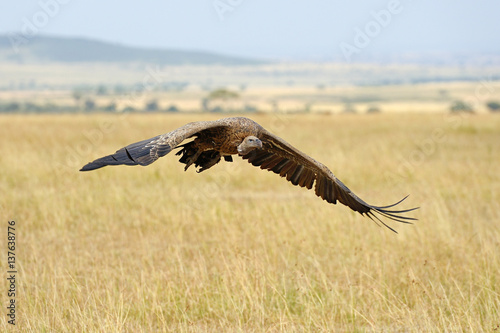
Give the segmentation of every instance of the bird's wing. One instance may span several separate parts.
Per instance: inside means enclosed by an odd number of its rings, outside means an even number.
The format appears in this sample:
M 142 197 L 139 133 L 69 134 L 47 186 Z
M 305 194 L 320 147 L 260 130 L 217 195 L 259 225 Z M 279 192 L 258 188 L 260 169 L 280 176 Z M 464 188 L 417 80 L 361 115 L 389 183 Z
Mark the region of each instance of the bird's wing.
M 391 208 L 402 202 L 407 197 L 392 205 L 380 207 L 368 204 L 356 195 L 346 186 L 325 166 L 297 149 L 282 139 L 265 130 L 259 135 L 263 145 L 263 149 L 257 149 L 242 157 L 252 164 L 266 170 L 271 171 L 284 177 L 294 185 L 298 185 L 310 189 L 314 188 L 316 195 L 330 203 L 336 204 L 337 200 L 341 203 L 360 213 L 380 222 L 394 232 L 396 231 L 379 219 L 375 213 L 398 222 L 407 223 L 411 223 L 415 218 L 408 217 L 401 215 L 418 208 L 402 210 L 394 210 Z
M 145 166 L 151 164 L 159 158 L 164 156 L 186 139 L 196 135 L 200 132 L 204 130 L 228 126 L 218 121 L 201 121 L 189 123 L 170 132 L 149 139 L 134 143 L 120 149 L 113 154 L 106 156 L 100 158 L 83 166 L 79 171 L 87 171 L 96 169 L 110 165 L 140 165 Z

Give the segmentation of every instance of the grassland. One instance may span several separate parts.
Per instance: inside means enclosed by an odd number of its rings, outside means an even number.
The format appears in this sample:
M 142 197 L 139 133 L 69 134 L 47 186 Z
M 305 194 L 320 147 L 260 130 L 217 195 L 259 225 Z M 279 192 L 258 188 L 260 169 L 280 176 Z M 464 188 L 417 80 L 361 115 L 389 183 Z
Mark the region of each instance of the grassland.
M 366 201 L 378 205 L 389 204 L 410 193 L 406 206 L 422 206 L 414 215 L 420 219 L 415 225 L 391 225 L 399 231 L 397 235 L 342 206 L 328 205 L 308 191 L 294 187 L 273 174 L 256 169 L 242 160 L 222 164 L 204 173 L 183 172 L 175 156 L 168 156 L 148 167 L 110 167 L 89 173 L 77 172 L 83 164 L 134 141 L 153 136 L 194 120 L 211 119 L 215 115 L 1 115 L 0 120 L 0 205 L 2 222 L 0 266 L 6 271 L 6 232 L 8 219 L 17 221 L 18 290 L 17 329 L 26 332 L 196 332 L 328 331 L 333 332 L 477 332 L 500 330 L 500 118 L 492 113 L 470 116 L 437 114 L 317 115 L 257 115 L 255 120 L 330 167 L 337 176 Z M 0 284 L 2 307 L 6 313 L 7 280 L 2 277 Z M 12 330 L 3 314 L 0 323 L 1 331 Z

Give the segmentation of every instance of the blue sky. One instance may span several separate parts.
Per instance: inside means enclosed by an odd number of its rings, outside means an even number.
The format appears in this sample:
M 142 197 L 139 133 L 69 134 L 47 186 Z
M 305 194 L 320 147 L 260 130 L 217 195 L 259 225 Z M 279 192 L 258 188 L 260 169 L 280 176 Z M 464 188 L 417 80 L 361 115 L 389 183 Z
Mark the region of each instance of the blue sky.
M 0 33 L 25 31 L 29 33 L 85 37 L 135 46 L 199 50 L 203 50 L 226 54 L 294 60 L 317 60 L 346 59 L 355 60 L 362 57 L 376 55 L 389 56 L 405 54 L 429 54 L 438 53 L 465 54 L 500 53 L 500 0 L 463 1 L 443 0 L 388 0 L 328 1 L 324 0 L 296 1 L 233 0 L 149 1 L 46 0 L 21 2 L 0 0 Z

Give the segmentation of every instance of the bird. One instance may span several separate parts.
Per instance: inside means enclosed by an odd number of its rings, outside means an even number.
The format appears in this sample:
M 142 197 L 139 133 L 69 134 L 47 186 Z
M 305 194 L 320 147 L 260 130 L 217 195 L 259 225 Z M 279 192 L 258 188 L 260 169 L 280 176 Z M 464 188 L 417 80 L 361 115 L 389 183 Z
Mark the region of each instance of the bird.
M 378 206 L 370 205 L 360 198 L 345 185 L 324 165 L 294 147 L 284 140 L 270 132 L 256 122 L 246 117 L 229 117 L 213 121 L 203 121 L 191 122 L 172 131 L 152 138 L 131 144 L 118 150 L 114 153 L 97 159 L 83 166 L 79 171 L 89 171 L 112 165 L 146 166 L 176 149 L 180 150 L 175 154 L 181 156 L 179 161 L 185 165 L 185 172 L 193 163 L 198 173 L 204 171 L 219 163 L 222 158 L 227 162 L 233 162 L 233 155 L 238 155 L 253 165 L 277 174 L 293 184 L 309 189 L 313 189 L 316 195 L 331 204 L 340 203 L 363 215 L 368 217 L 376 223 L 378 222 L 397 234 L 397 231 L 384 222 L 380 217 L 403 223 L 409 224 L 418 219 L 403 215 L 420 207 L 400 210 L 393 209 L 408 197 L 408 195 L 394 204 L 385 206 Z M 192 140 L 182 144 L 187 138 Z

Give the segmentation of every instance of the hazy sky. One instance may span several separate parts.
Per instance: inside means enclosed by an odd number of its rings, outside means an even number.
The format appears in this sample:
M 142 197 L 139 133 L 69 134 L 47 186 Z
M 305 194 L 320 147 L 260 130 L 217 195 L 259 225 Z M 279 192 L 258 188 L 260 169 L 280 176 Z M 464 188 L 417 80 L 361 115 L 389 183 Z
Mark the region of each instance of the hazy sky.
M 223 0 L 130 1 L 61 0 L 17 1 L 0 0 L 0 33 L 17 32 L 22 31 L 26 34 L 43 34 L 86 37 L 136 46 L 204 50 L 227 54 L 300 60 L 331 59 L 341 58 L 355 60 L 364 56 L 418 53 L 500 53 L 500 0 L 463 1 L 459 0 L 367 0 L 347 1 Z

